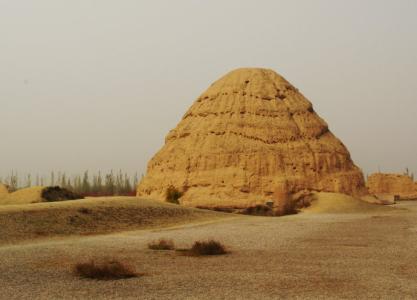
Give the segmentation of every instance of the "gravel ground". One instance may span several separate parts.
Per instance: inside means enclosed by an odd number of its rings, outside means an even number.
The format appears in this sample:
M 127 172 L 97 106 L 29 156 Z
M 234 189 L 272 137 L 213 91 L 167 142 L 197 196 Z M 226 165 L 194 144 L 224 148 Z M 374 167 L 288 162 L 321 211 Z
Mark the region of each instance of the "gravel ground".
M 319 299 L 367 299 L 371 298 L 386 299 L 415 299 L 417 294 L 417 202 L 402 202 L 394 209 L 368 211 L 364 213 L 334 214 L 302 214 L 277 218 L 243 216 L 209 223 L 196 224 L 157 230 L 144 230 L 125 233 L 48 241 L 0 247 L 0 299 L 276 299 L 280 298 Z M 76 278 L 70 271 L 74 263 L 87 260 L 92 257 L 114 257 L 129 262 L 140 272 L 144 272 L 146 276 L 126 280 L 100 281 Z M 188 247 L 196 240 L 214 238 L 224 243 L 232 251 L 228 255 L 216 257 L 192 257 L 182 256 L 173 251 L 153 251 L 146 248 L 147 243 L 158 238 L 172 238 L 178 247 Z

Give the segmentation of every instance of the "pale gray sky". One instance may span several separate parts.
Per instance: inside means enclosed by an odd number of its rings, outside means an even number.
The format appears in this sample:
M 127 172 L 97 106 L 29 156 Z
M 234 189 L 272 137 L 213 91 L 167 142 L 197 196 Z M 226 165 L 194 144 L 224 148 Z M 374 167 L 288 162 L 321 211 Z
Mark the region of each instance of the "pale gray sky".
M 237 67 L 265 67 L 274 69 L 295 85 L 313 104 L 316 110 L 329 124 L 331 129 L 348 147 L 355 161 L 366 173 L 376 171 L 379 165 L 382 171 L 401 171 L 407 166 L 417 174 L 417 1 L 413 0 L 314 0 L 269 0 L 179 0 L 173 1 L 141 0 L 0 0 L 0 155 L 0 177 L 14 168 L 20 172 L 46 173 L 52 169 L 76 173 L 86 169 L 95 170 L 121 169 L 131 172 L 144 173 L 148 159 L 162 146 L 165 136 L 176 124 L 198 95 L 223 74 Z

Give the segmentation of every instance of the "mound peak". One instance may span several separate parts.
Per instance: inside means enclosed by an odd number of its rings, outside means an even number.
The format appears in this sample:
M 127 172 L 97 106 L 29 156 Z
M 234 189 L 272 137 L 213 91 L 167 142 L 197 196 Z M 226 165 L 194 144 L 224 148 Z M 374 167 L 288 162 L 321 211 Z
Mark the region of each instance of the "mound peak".
M 363 173 L 354 164 L 346 147 L 329 131 L 328 126 L 314 111 L 311 103 L 293 86 L 284 78 L 272 70 L 259 68 L 241 68 L 230 72 L 212 84 L 194 103 L 186 113 L 176 128 L 170 131 L 163 147 L 149 162 L 147 173 L 138 186 L 137 195 L 162 200 L 169 185 L 183 191 L 182 204 L 193 206 L 205 205 L 216 206 L 226 206 L 230 205 L 245 207 L 271 200 L 278 202 L 290 195 L 304 189 L 352 194 L 361 193 L 364 189 Z

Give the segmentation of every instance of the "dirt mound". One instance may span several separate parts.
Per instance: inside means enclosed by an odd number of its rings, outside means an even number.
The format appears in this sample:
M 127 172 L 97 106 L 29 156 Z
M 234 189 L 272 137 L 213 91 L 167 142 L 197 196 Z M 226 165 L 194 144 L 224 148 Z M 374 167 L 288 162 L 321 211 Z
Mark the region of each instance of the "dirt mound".
M 0 184 L 0 199 L 1 199 L 7 196 L 9 193 L 7 186 L 3 184 Z
M 311 103 L 291 84 L 272 70 L 247 68 L 233 71 L 214 83 L 200 96 L 186 113 L 179 124 L 167 135 L 165 145 L 149 162 L 147 173 L 138 186 L 136 195 L 164 201 L 167 188 L 172 186 L 184 193 L 180 199 L 181 204 L 191 206 L 216 206 L 251 207 L 271 200 L 275 202 L 287 202 L 288 196 L 301 190 L 312 190 L 359 194 L 365 192 L 364 179 L 361 170 L 354 164 L 346 147 L 329 131 L 328 126 L 314 111 Z
M 369 203 L 383 205 L 391 205 L 396 203 L 396 202 L 393 196 L 383 197 L 369 194 L 370 195 L 367 195 L 360 197 L 361 200 Z
M 401 199 L 417 199 L 417 183 L 414 182 L 412 177 L 406 175 L 396 174 L 392 174 L 376 173 L 369 176 L 367 182 L 367 186 L 369 193 L 375 195 L 379 198 L 384 199 L 394 199 L 394 196 L 398 196 L 400 200 Z
M 73 193 L 65 189 L 58 187 L 50 187 L 36 186 L 33 187 L 21 189 L 9 194 L 2 198 L 0 198 L 0 205 L 17 205 L 37 203 L 58 201 L 80 199 L 84 197 Z
M 44 188 L 45 187 L 38 186 L 34 187 L 33 187 L 21 189 L 9 194 L 1 200 L 0 201 L 0 205 L 16 205 L 43 202 L 41 195 Z
M 130 197 L 104 197 L 71 201 L 39 203 L 22 205 L 8 205 L 0 206 L 0 245 L 18 241 L 47 238 L 57 236 L 98 234 L 139 229 L 164 227 L 196 221 L 209 221 L 220 218 L 233 218 L 233 215 L 182 207 L 177 205 Z
M 328 193 L 323 192 L 319 193 L 314 193 L 314 199 L 311 203 L 309 207 L 303 209 L 303 212 L 310 213 L 365 213 L 369 211 L 380 210 L 387 210 L 394 209 L 389 207 L 381 205 L 374 205 L 377 204 L 381 204 L 378 202 L 373 203 L 375 204 L 364 202 L 364 201 L 345 194 L 335 193 Z

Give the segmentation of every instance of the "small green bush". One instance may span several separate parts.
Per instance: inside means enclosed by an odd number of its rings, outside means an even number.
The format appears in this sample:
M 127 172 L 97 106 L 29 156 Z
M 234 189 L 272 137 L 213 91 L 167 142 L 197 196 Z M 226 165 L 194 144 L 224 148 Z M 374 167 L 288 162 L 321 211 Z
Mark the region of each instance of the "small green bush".
M 173 186 L 171 184 L 166 191 L 166 201 L 170 203 L 179 204 L 179 200 L 183 194 L 183 193 Z

